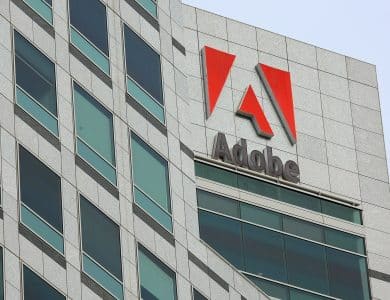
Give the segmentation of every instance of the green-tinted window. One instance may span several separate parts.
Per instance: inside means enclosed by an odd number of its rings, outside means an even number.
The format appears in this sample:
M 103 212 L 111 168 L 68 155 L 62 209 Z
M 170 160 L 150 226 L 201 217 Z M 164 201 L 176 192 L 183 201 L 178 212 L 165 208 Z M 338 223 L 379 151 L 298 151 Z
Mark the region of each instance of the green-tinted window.
M 328 228 L 326 229 L 325 230 L 325 240 L 327 244 L 332 245 L 336 247 L 362 254 L 365 254 L 365 250 L 364 241 L 361 237 Z
M 321 242 L 325 241 L 324 240 L 324 227 L 308 222 L 299 219 L 286 216 L 283 216 L 283 230 L 286 232 L 299 236 L 316 241 Z
M 125 54 L 127 77 L 127 90 L 130 96 L 143 106 L 161 122 L 165 123 L 163 93 L 162 84 L 160 55 L 149 46 L 144 40 L 128 27 L 124 25 Z
M 193 300 L 207 300 L 207 298 L 205 297 L 199 292 L 195 289 L 193 289 Z
M 280 188 L 280 192 L 279 199 L 284 202 L 305 208 L 311 210 L 318 212 L 321 212 L 321 208 L 320 199 L 314 197 L 309 195 L 292 190 L 281 187 Z
M 329 215 L 355 223 L 360 224 L 362 224 L 361 214 L 360 210 L 358 210 L 339 204 L 328 201 L 322 200 L 322 212 Z
M 111 112 L 104 108 L 101 104 L 78 85 L 74 82 L 74 98 L 76 126 L 77 142 L 77 153 L 113 184 L 116 185 L 116 170 L 113 125 L 113 117 Z
M 217 212 L 234 217 L 240 217 L 239 206 L 239 202 L 223 196 L 201 190 L 197 190 L 197 194 L 198 204 L 199 207 Z
M 176 291 L 176 280 L 175 273 L 167 267 L 159 260 L 147 250 L 143 247 L 139 245 L 138 249 L 139 271 L 140 282 L 141 292 L 141 299 L 146 300 L 177 300 Z
M 282 229 L 282 218 L 281 214 L 277 213 L 251 205 L 244 203 L 240 203 L 241 213 L 241 218 L 246 221 L 247 221 L 264 226 L 280 230 Z
M 204 211 L 199 211 L 199 229 L 201 238 L 217 251 L 226 259 L 239 269 L 243 270 L 244 266 L 243 257 L 241 222 L 217 215 Z
M 113 295 L 120 300 L 123 296 L 122 287 L 122 270 L 121 257 L 120 234 L 119 226 L 112 221 L 104 214 L 81 195 L 80 196 L 80 209 L 83 261 L 83 270 L 96 281 L 109 291 Z
M 203 163 L 195 162 L 195 170 L 196 176 L 204 178 L 218 182 L 227 185 L 234 187 L 237 187 L 237 174 L 235 174 L 229 171 L 219 168 L 212 167 Z
M 349 254 L 335 249 L 327 248 L 327 253 L 328 267 L 330 286 L 330 294 L 335 297 L 343 299 L 366 300 L 370 299 L 367 277 L 367 267 L 365 258 L 358 256 Z
M 328 298 L 315 293 L 345 299 L 369 299 L 366 258 L 359 254 L 364 254 L 364 242 L 363 238 L 343 232 L 257 207 L 221 196 L 214 197 L 208 192 L 204 192 L 198 191 L 200 237 L 226 259 L 250 278 L 273 297 L 289 300 L 322 300 Z M 332 248 L 333 246 L 357 253 L 356 254 Z M 355 293 L 361 293 L 362 298 L 355 298 Z M 272 283 L 271 280 L 277 281 L 282 284 Z M 237 216 L 237 204 L 240 210 Z M 357 291 L 353 290 L 355 286 Z
M 157 4 L 155 0 L 136 0 L 145 10 L 155 18 L 157 18 Z
M 283 234 L 244 223 L 242 226 L 243 235 L 245 266 L 245 271 L 254 274 L 274 279 L 280 281 L 286 281 L 287 278 L 285 265 L 283 242 Z
M 59 292 L 50 285 L 27 267 L 24 264 L 23 269 L 23 299 L 26 300 L 49 299 L 52 300 L 64 300 L 67 298 Z
M 69 0 L 70 30 L 70 36 L 72 44 L 74 45 L 103 71 L 107 74 L 110 74 L 108 38 L 106 7 L 101 1 L 97 0 Z M 84 14 L 88 11 L 88 17 Z
M 136 135 L 132 132 L 131 137 L 131 145 L 132 165 L 134 186 L 135 190 L 134 192 L 135 202 L 162 224 L 167 230 L 172 231 L 171 208 L 169 184 L 168 162 Z
M 56 136 L 58 136 L 57 106 L 56 89 L 55 66 L 48 58 L 37 49 L 21 35 L 16 31 L 14 31 L 15 55 L 16 103 L 40 123 Z
M 325 294 L 329 294 L 326 265 L 325 248 L 324 246 L 288 236 L 285 236 L 285 252 L 287 264 L 288 282 L 293 285 Z
M 26 3 L 36 12 L 47 22 L 52 25 L 53 21 L 52 2 L 52 0 L 22 0 Z
M 308 209 L 314 211 L 322 213 L 358 224 L 362 224 L 361 211 L 352 207 L 345 206 L 310 195 L 302 193 L 280 186 L 247 176 L 242 175 L 203 163 L 195 162 L 195 172 L 196 176 L 211 180 L 263 196 Z
M 61 190 L 61 178 L 47 167 L 24 148 L 19 145 L 19 166 L 20 176 L 21 222 L 38 235 L 58 251 L 64 253 L 64 245 L 62 233 L 63 229 Z
M 279 198 L 279 187 L 262 181 L 257 180 L 253 178 L 247 177 L 240 175 L 238 175 L 238 188 L 257 194 L 265 196 L 270 198 L 277 199 Z

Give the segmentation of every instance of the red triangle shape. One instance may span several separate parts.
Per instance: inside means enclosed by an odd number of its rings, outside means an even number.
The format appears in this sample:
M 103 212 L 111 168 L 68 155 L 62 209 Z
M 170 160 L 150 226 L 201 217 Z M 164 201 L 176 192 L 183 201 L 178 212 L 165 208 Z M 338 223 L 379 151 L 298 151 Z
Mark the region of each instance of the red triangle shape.
M 264 84 L 268 94 L 285 129 L 291 143 L 295 145 L 297 137 L 295 121 L 294 106 L 291 83 L 290 74 L 289 72 L 285 71 L 262 64 L 257 65 L 257 70 Z
M 219 97 L 225 84 L 226 80 L 231 69 L 236 56 L 213 48 L 205 46 L 202 51 L 202 55 L 204 75 L 206 97 L 207 117 L 211 115 L 214 110 L 217 103 Z
M 250 118 L 255 128 L 258 135 L 268 138 L 270 138 L 274 135 L 270 125 L 259 103 L 257 98 L 251 85 L 247 89 L 241 101 L 240 105 L 238 109 L 237 114 L 245 116 Z

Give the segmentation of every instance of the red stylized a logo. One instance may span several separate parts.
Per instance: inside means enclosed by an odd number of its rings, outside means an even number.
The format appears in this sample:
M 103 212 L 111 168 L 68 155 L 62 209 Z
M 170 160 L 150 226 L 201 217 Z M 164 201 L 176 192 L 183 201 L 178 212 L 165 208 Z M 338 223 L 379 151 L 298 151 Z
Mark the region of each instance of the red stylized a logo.
M 295 119 L 290 73 L 285 71 L 262 64 L 257 64 L 256 69 L 263 83 L 277 113 L 291 143 L 295 145 L 297 136 L 296 132 Z M 206 100 L 207 118 L 211 115 L 214 110 L 221 92 L 231 69 L 236 56 L 210 47 L 205 46 L 202 52 Z M 250 118 L 255 128 L 258 135 L 270 138 L 273 136 L 273 131 L 250 84 L 243 97 L 237 112 L 237 114 Z
M 205 84 L 205 91 L 207 100 L 207 116 L 209 117 L 212 113 L 216 105 L 221 92 L 225 84 L 227 78 L 231 69 L 236 56 L 210 47 L 205 46 L 202 51 L 203 68 Z

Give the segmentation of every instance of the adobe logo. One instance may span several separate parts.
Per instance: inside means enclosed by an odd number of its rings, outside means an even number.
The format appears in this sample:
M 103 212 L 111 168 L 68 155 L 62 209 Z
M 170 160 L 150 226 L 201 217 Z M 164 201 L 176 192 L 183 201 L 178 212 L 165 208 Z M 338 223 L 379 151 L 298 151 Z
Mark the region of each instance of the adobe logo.
M 294 107 L 290 77 L 290 73 L 285 71 L 262 64 L 258 64 L 255 68 L 269 96 L 279 118 L 292 145 L 296 143 L 297 137 L 295 123 Z M 221 93 L 236 57 L 237 56 L 206 46 L 202 50 L 202 57 L 204 81 L 204 86 L 206 98 L 206 104 L 207 118 L 211 116 L 216 106 Z M 250 118 L 258 135 L 270 139 L 275 135 L 255 94 L 253 87 L 249 84 L 244 94 L 236 113 L 238 115 Z

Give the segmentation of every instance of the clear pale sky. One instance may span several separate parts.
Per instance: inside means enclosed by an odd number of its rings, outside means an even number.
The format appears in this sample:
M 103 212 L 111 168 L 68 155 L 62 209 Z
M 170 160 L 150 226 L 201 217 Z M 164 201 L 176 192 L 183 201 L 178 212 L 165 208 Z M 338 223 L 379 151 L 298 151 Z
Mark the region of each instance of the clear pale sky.
M 309 0 L 244 0 L 237 1 L 229 0 L 183 0 L 184 3 L 194 6 L 231 18 L 324 48 L 377 65 L 378 80 L 387 153 L 388 165 L 390 170 L 390 28 L 390 0 L 323 0 L 319 1 Z

